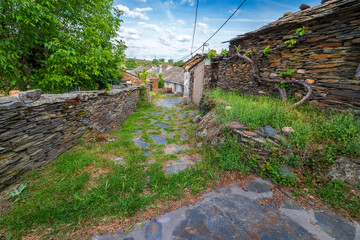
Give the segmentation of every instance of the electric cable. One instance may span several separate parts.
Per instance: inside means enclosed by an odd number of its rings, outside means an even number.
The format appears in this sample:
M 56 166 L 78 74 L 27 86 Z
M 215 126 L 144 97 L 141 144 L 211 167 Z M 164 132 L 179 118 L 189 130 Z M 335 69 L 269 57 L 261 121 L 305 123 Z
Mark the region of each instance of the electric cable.
M 197 0 L 196 11 L 195 16 L 194 27 L 192 39 L 191 52 L 191 56 L 192 54 L 192 53 L 194 42 L 196 30 L 197 22 L 198 12 L 199 0 Z
M 195 53 L 200 49 L 204 46 L 203 45 L 207 43 L 220 31 L 226 24 L 237 12 L 244 4 L 247 0 L 244 0 L 239 6 L 225 22 L 216 30 L 212 36 L 211 36 L 198 48 L 193 52 L 191 47 L 191 53 L 180 59 L 179 61 L 183 60 L 189 57 L 190 56 L 191 56 Z

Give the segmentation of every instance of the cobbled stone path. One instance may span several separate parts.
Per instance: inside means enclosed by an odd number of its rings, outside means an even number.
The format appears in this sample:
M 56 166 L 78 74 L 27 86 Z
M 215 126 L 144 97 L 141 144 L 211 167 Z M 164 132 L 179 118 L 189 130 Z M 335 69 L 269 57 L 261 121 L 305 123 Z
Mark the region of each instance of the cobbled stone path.
M 161 99 L 155 102 L 155 104 L 158 108 L 158 112 L 152 112 L 146 117 L 152 117 L 157 119 L 150 119 L 150 124 L 146 131 L 149 135 L 149 136 L 156 145 L 155 149 L 151 149 L 151 142 L 147 142 L 145 139 L 141 138 L 142 131 L 138 130 L 134 132 L 133 141 L 137 144 L 139 148 L 143 149 L 142 153 L 147 156 L 151 157 L 151 152 L 157 149 L 162 149 L 166 155 L 173 154 L 177 154 L 190 148 L 186 145 L 180 145 L 172 143 L 168 143 L 167 138 L 173 139 L 177 133 L 180 141 L 185 141 L 188 139 L 186 133 L 182 128 L 184 125 L 182 123 L 195 114 L 199 112 L 198 110 L 186 111 L 180 105 L 185 102 L 185 98 L 178 98 Z M 178 159 L 167 164 L 164 169 L 166 174 L 175 174 L 188 168 L 197 163 L 192 159 L 188 159 L 188 156 L 178 156 Z M 148 161 L 149 164 L 154 163 L 154 159 Z M 171 124 L 171 119 L 175 124 L 175 126 Z M 144 124 L 139 124 L 139 126 L 144 126 Z M 158 129 L 151 129 L 156 128 Z
M 335 215 L 328 211 L 317 211 L 310 209 L 303 209 L 300 204 L 288 198 L 279 208 L 271 205 L 263 205 L 257 201 L 264 198 L 270 198 L 274 195 L 271 191 L 272 184 L 259 178 L 252 182 L 249 182 L 246 191 L 236 185 L 229 187 L 225 187 L 204 195 L 204 199 L 196 204 L 191 206 L 187 206 L 166 214 L 151 221 L 143 224 L 136 225 L 131 232 L 102 236 L 92 238 L 96 240 L 150 240 L 154 239 L 161 240 L 178 240 L 187 239 L 185 240 L 237 239 L 241 240 L 248 239 L 259 239 L 263 240 L 278 239 L 308 240 L 312 239 L 329 240 L 360 240 L 360 226 L 356 223 Z
M 336 215 L 328 211 L 322 211 L 310 209 L 305 209 L 298 203 L 288 197 L 280 207 L 269 204 L 263 204 L 258 200 L 273 198 L 272 188 L 273 184 L 258 177 L 256 180 L 249 182 L 245 190 L 237 185 L 217 189 L 210 193 L 204 195 L 204 199 L 193 205 L 187 206 L 166 214 L 143 224 L 137 224 L 130 232 L 121 232 L 109 235 L 97 236 L 92 239 L 97 240 L 213 240 L 234 240 L 256 239 L 263 240 L 277 239 L 304 240 L 316 239 L 325 240 L 360 240 L 360 225 L 356 223 Z M 170 110 L 176 111 L 180 109 L 175 105 L 181 102 L 182 98 L 173 98 L 160 100 L 157 104 L 161 112 L 152 113 L 153 116 L 164 116 L 163 112 Z M 185 158 L 181 158 L 166 167 L 165 171 L 169 174 L 174 174 L 196 163 Z M 173 144 L 168 144 L 161 139 L 151 137 L 159 144 L 165 144 L 165 154 L 175 154 L 187 147 Z M 138 136 L 133 139 L 140 147 L 146 149 L 150 144 Z M 179 116 L 190 117 L 198 112 L 182 112 Z M 177 115 L 168 113 L 163 120 L 169 120 Z M 165 128 L 170 127 L 165 124 L 157 126 Z M 150 155 L 150 151 L 143 151 L 145 155 Z M 155 160 L 149 160 L 150 164 Z M 186 134 L 181 137 L 186 138 Z

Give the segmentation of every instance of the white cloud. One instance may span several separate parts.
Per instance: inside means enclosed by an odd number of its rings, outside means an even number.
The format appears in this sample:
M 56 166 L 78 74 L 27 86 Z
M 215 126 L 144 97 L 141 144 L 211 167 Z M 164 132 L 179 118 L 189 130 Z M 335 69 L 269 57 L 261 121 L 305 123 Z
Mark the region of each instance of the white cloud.
M 118 33 L 118 37 L 123 40 L 131 40 L 140 39 L 140 36 L 137 30 L 132 28 L 126 28 L 122 27 Z
M 183 24 L 187 24 L 186 23 L 184 20 L 180 19 L 179 19 L 178 18 L 177 23 L 185 25 Z
M 142 12 L 152 11 L 152 8 L 148 7 L 144 8 L 135 8 L 134 11 L 137 12 L 144 13 Z
M 145 8 L 136 8 L 133 10 L 131 10 L 127 7 L 123 5 L 120 4 L 116 6 L 117 9 L 123 11 L 125 17 L 136 18 L 144 20 L 148 20 L 149 18 L 142 12 L 152 11 L 152 8 L 149 7 Z
M 186 4 L 187 2 L 190 6 L 194 6 L 194 1 L 192 0 L 182 0 L 181 3 L 182 4 Z
M 192 37 L 188 35 L 181 35 L 177 37 L 176 40 L 183 43 L 186 42 L 190 42 L 192 38 Z
M 171 46 L 173 42 L 168 39 L 167 37 L 163 36 L 162 36 L 158 38 L 159 42 L 164 45 L 169 47 Z
M 202 23 L 197 23 L 197 26 L 199 30 L 200 31 L 205 34 L 207 34 L 207 33 L 209 29 L 209 28 L 208 24 Z
M 148 24 L 143 22 L 139 22 L 138 25 L 144 29 L 151 30 L 153 30 L 157 32 L 161 32 L 161 28 L 154 24 Z
M 137 1 L 145 3 L 148 1 L 146 0 L 137 0 Z

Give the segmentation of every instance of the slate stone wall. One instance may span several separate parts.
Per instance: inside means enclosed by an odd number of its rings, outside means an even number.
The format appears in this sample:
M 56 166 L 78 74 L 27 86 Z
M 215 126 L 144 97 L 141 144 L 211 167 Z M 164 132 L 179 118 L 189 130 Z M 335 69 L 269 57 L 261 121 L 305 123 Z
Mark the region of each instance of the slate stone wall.
M 358 112 L 360 111 L 360 77 L 355 75 L 360 62 L 360 0 L 330 0 L 319 6 L 294 13 L 287 13 L 280 19 L 256 31 L 239 36 L 230 41 L 229 55 L 235 54 L 236 50 L 235 46 L 241 45 L 241 49 L 255 51 L 255 59 L 259 57 L 258 64 L 261 76 L 269 78 L 270 74 L 276 74 L 281 77 L 280 72 L 295 68 L 296 72 L 293 77 L 297 79 L 309 79 L 314 80 L 313 88 L 314 92 L 311 98 L 315 103 L 325 106 L 332 106 L 342 108 L 351 108 Z M 216 82 L 211 86 L 229 90 L 234 90 L 252 94 L 265 90 L 269 91 L 268 87 L 261 86 L 253 79 L 251 65 L 239 59 L 228 62 L 218 59 L 207 72 L 207 78 L 205 82 Z M 296 29 L 306 25 L 307 29 L 305 36 L 292 48 L 287 47 L 283 48 L 277 53 L 270 53 L 268 57 L 263 57 L 262 50 L 267 46 L 273 47 L 282 45 L 290 36 L 295 34 Z M 293 90 L 304 94 L 303 89 L 295 87 Z
M 0 98 L 0 190 L 9 184 L 15 181 L 17 177 L 30 170 L 35 169 L 48 163 L 75 145 L 87 131 L 97 131 L 105 133 L 117 128 L 133 111 L 139 98 L 139 87 L 131 87 L 129 88 L 114 90 L 107 92 L 103 91 L 77 92 L 66 94 L 59 94 L 53 95 L 43 94 L 40 100 L 27 104 L 20 101 L 10 101 L 6 104 L 7 98 Z

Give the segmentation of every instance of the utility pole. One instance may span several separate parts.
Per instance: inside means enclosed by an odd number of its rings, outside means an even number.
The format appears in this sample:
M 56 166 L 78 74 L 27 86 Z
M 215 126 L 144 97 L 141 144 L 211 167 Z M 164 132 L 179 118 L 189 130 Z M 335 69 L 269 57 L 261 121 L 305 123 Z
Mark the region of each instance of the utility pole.
M 203 44 L 202 55 L 204 55 L 204 49 L 206 45 L 206 47 L 210 45 L 207 43 L 205 43 Z

